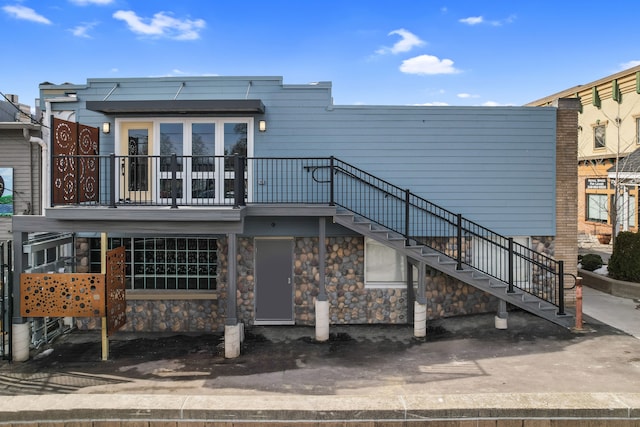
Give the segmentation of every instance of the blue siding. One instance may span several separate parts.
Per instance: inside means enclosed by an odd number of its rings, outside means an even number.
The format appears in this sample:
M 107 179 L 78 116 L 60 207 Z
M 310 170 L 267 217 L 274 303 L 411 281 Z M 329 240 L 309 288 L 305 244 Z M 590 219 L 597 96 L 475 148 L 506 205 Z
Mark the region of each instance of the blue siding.
M 267 120 L 268 132 L 255 134 L 254 153 L 256 157 L 323 157 L 334 156 L 401 187 L 410 189 L 415 193 L 454 212 L 461 213 L 470 219 L 506 235 L 555 235 L 555 159 L 556 109 L 549 107 L 429 107 L 395 106 L 332 106 L 330 83 L 322 82 L 316 85 L 284 85 L 280 77 L 189 77 L 185 78 L 93 79 L 78 89 L 78 104 L 57 104 L 60 109 L 77 108 L 77 121 L 97 127 L 106 119 L 101 114 L 84 109 L 84 100 L 103 100 L 118 82 L 108 100 L 145 100 L 176 99 L 261 99 L 267 108 L 265 114 L 254 117 Z M 113 151 L 113 134 L 101 137 L 101 151 L 106 154 Z M 46 85 L 40 89 L 59 87 Z

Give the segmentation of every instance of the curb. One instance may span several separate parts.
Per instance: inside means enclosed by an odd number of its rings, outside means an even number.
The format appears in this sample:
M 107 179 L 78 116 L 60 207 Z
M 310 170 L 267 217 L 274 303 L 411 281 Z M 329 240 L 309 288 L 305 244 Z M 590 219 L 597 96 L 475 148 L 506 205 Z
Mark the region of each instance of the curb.
M 545 419 L 616 420 L 621 421 L 640 420 L 640 393 L 503 393 L 488 394 L 355 396 L 245 395 L 199 395 L 183 396 L 161 395 L 66 395 L 22 396 L 3 397 L 0 407 L 0 424 L 35 422 L 49 423 L 55 422 L 138 421 L 206 421 L 259 423 L 289 421 L 311 422 L 383 420 L 391 421 L 499 419 Z
M 623 298 L 640 299 L 640 283 L 628 282 L 614 279 L 585 270 L 579 268 L 578 273 L 583 279 L 583 285 L 611 295 Z

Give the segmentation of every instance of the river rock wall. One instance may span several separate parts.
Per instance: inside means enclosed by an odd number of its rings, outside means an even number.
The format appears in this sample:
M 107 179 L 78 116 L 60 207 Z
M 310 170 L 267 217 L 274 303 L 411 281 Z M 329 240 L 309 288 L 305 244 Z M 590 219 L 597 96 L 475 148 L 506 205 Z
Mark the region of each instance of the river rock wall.
M 411 316 L 407 309 L 409 295 L 405 286 L 382 288 L 370 288 L 365 285 L 364 270 L 364 238 L 360 236 L 326 238 L 326 291 L 330 306 L 330 324 L 407 323 Z M 227 238 L 218 238 L 218 274 L 217 299 L 138 300 L 127 300 L 127 322 L 123 331 L 190 332 L 223 331 L 227 313 L 227 296 L 228 253 Z M 426 279 L 427 317 L 431 319 L 497 311 L 498 299 L 434 270 L 426 269 Z M 318 237 L 300 237 L 294 239 L 293 270 L 294 313 L 295 323 L 301 325 L 315 325 L 314 307 L 319 291 L 319 261 Z M 255 308 L 254 237 L 239 237 L 237 241 L 237 320 L 249 326 L 253 324 Z M 79 238 L 76 242 L 77 266 L 82 267 L 89 265 L 89 240 Z M 537 237 L 531 240 L 533 248 L 553 257 L 554 247 L 552 238 Z M 92 318 L 79 318 L 76 323 L 80 329 L 91 329 L 100 327 L 100 320 Z M 443 252 L 452 251 L 453 243 L 448 240 L 439 243 Z M 465 241 L 463 257 L 469 256 L 470 244 Z

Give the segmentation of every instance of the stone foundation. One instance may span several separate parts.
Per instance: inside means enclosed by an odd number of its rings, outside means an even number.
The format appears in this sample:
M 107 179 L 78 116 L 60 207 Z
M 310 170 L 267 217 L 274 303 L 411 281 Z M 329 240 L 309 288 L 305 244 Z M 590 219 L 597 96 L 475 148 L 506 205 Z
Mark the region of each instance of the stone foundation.
M 370 288 L 365 286 L 364 273 L 364 238 L 360 236 L 346 237 L 328 237 L 325 242 L 326 248 L 326 290 L 328 298 L 330 324 L 405 324 L 408 318 L 407 306 L 409 302 L 406 287 Z M 127 322 L 123 331 L 190 332 L 223 331 L 227 306 L 227 241 L 224 237 L 218 239 L 218 283 L 216 300 L 131 300 L 127 302 Z M 440 318 L 498 311 L 498 299 L 486 293 L 435 270 L 427 269 L 426 278 L 427 318 L 431 320 Z M 318 237 L 301 237 L 294 240 L 293 272 L 294 312 L 295 324 L 315 326 L 315 303 L 318 295 L 319 270 Z M 254 318 L 255 279 L 254 272 L 254 239 L 250 237 L 239 237 L 237 244 L 237 321 L 248 326 L 253 324 Z M 545 237 L 532 238 L 532 248 L 550 256 L 554 255 L 554 239 Z M 83 265 L 82 260 L 89 257 L 89 245 L 86 239 L 77 239 L 76 245 L 78 264 Z M 99 319 L 76 319 L 80 329 L 92 329 L 100 326 Z M 444 253 L 455 250 L 450 239 L 439 242 Z M 463 257 L 470 257 L 471 242 L 465 242 Z

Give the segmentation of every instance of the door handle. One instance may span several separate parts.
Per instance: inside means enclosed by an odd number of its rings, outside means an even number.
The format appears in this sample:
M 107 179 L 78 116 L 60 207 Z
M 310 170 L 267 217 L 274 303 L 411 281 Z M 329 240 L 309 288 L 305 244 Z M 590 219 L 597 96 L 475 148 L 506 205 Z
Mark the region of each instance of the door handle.
M 121 174 L 124 178 L 125 174 L 125 159 L 123 159 L 125 158 L 121 159 Z

